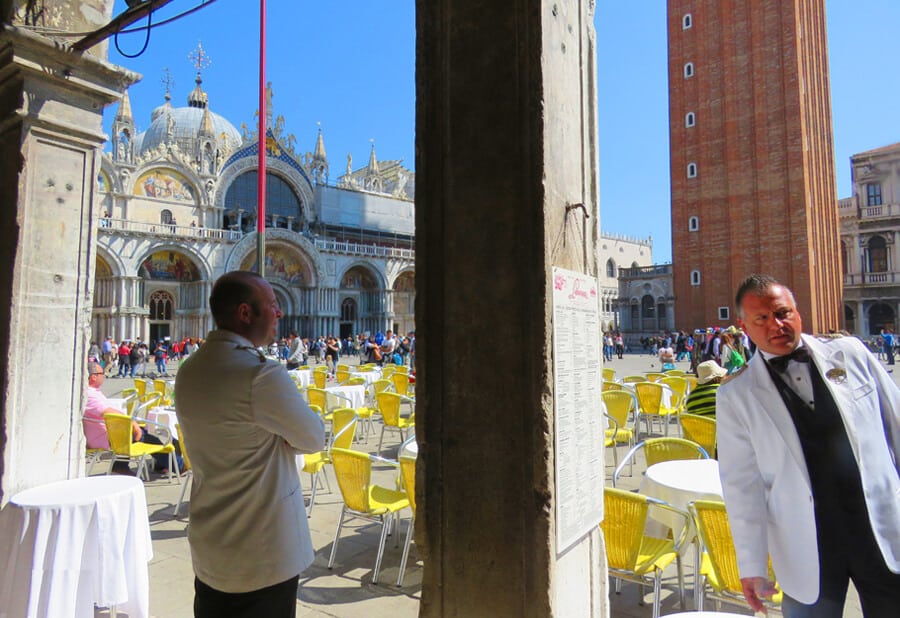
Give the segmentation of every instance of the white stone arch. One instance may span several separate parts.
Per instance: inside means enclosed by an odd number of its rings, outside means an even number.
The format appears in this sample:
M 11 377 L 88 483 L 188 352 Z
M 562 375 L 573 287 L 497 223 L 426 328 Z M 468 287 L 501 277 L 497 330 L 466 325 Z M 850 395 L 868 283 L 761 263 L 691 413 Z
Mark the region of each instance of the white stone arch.
M 168 170 L 176 172 L 185 178 L 190 185 L 194 195 L 194 206 L 202 210 L 208 206 L 208 197 L 203 180 L 197 174 L 193 169 L 176 160 L 162 159 L 156 159 L 141 165 L 128 175 L 127 180 L 123 180 L 123 193 L 133 197 L 144 197 L 134 195 L 136 181 L 147 172 L 155 170 Z M 182 204 L 188 206 L 187 201 Z M 174 203 L 181 204 L 179 201 Z
M 100 169 L 110 181 L 110 194 L 120 194 L 123 192 L 123 188 L 122 178 L 120 174 L 118 166 L 115 163 L 105 152 L 100 158 L 101 165 Z M 96 182 L 96 177 L 93 181 Z
M 391 279 L 387 289 L 393 290 L 396 283 L 402 275 L 409 274 L 415 275 L 415 265 L 411 265 L 402 268 L 397 272 L 394 275 Z
M 182 254 L 190 258 L 197 267 L 200 277 L 197 281 L 211 281 L 211 277 L 212 269 L 206 258 L 188 246 L 169 242 L 167 243 L 155 244 L 145 249 L 135 263 L 135 271 L 134 276 L 140 276 L 140 269 L 145 260 L 151 255 L 158 252 L 170 251 Z M 159 282 L 159 280 L 148 279 L 147 281 Z
M 273 280 L 269 282 L 278 299 L 283 297 L 289 301 L 285 306 L 280 306 L 284 303 L 279 303 L 281 312 L 285 315 L 293 315 L 299 313 L 300 301 L 295 291 L 297 289 L 286 285 L 283 281 Z
M 306 223 L 312 223 L 314 219 L 314 211 L 315 195 L 312 187 L 306 178 L 299 172 L 288 164 L 278 159 L 267 157 L 267 173 L 274 173 L 287 183 L 299 198 L 302 206 L 302 213 Z M 249 171 L 258 171 L 258 161 L 256 156 L 248 156 L 237 160 L 223 170 L 217 185 L 213 205 L 215 209 L 224 212 L 225 208 L 225 198 L 231 186 L 238 176 Z
M 112 277 L 117 277 L 128 276 L 129 270 L 119 255 L 111 252 L 105 247 L 99 244 L 97 246 L 97 257 L 99 257 L 109 264 L 112 271 Z
M 309 287 L 318 287 L 326 278 L 326 271 L 324 261 L 318 250 L 306 237 L 290 230 L 279 228 L 266 228 L 265 240 L 282 241 L 298 248 L 301 254 L 308 259 L 311 265 L 315 280 L 310 282 Z M 224 273 L 240 269 L 241 264 L 248 254 L 257 250 L 257 239 L 256 234 L 246 234 L 233 248 L 226 259 Z
M 374 277 L 376 281 L 376 291 L 383 292 L 391 288 L 387 287 L 386 277 L 382 271 L 373 263 L 362 259 L 358 259 L 347 263 L 336 278 L 336 287 L 340 289 L 345 274 L 352 269 L 356 267 L 362 267 L 371 273 Z

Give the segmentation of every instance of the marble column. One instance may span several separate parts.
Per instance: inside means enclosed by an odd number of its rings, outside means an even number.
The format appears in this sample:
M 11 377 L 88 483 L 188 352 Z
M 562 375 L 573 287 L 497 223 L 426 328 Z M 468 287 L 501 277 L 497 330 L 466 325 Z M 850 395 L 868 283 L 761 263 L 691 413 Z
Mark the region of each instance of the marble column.
M 96 249 L 96 178 L 100 165 L 100 146 L 105 142 L 101 114 L 137 76 L 89 56 L 70 53 L 57 44 L 26 29 L 8 27 L 0 33 L 0 69 L 5 77 L 0 84 L 0 202 L 0 288 L 9 301 L 0 305 L 0 343 L 4 389 L 0 422 L 5 429 L 0 438 L 0 503 L 19 490 L 39 484 L 84 475 L 84 443 L 81 419 L 91 318 Z M 71 3 L 61 9 L 60 22 L 78 32 L 97 27 L 84 21 L 84 7 L 101 22 L 108 18 L 113 5 L 112 0 Z M 32 368 L 52 366 L 60 379 L 48 382 L 42 373 Z M 53 341 L 54 345 L 33 346 L 32 341 Z

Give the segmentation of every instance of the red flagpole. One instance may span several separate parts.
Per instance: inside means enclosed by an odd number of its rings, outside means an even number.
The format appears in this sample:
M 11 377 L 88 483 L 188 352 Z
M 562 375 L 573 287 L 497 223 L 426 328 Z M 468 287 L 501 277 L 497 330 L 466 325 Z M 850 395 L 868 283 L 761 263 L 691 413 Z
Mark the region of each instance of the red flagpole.
M 259 80 L 258 163 L 258 198 L 257 221 L 257 271 L 260 276 L 265 276 L 265 239 L 266 195 L 267 118 L 266 75 L 266 0 L 260 0 L 260 38 L 259 67 Z

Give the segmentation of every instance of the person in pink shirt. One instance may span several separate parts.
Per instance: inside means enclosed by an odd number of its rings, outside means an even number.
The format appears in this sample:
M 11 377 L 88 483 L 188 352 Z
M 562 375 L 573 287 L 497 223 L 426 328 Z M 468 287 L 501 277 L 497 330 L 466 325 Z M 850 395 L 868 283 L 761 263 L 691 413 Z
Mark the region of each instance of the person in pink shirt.
M 88 448 L 110 448 L 103 416 L 105 413 L 124 414 L 122 410 L 111 407 L 105 395 L 101 392 L 100 388 L 105 379 L 104 369 L 97 363 L 89 363 L 89 371 L 87 393 L 87 399 L 83 416 L 83 425 Z M 143 436 L 143 431 L 137 423 L 132 420 L 133 441 L 140 441 Z
M 97 363 L 89 363 L 88 387 L 86 393 L 86 403 L 83 415 L 83 426 L 88 448 L 110 448 L 106 427 L 103 417 L 105 413 L 124 414 L 126 413 L 111 406 L 107 398 L 100 389 L 105 379 L 104 369 Z M 161 444 L 159 438 L 145 431 L 132 419 L 132 427 L 133 441 L 151 444 Z M 165 471 L 168 461 L 167 454 L 153 454 L 156 465 L 156 469 Z M 128 472 L 128 465 L 124 462 L 117 461 L 112 468 L 116 471 Z M 177 459 L 181 468 L 181 459 L 180 454 Z

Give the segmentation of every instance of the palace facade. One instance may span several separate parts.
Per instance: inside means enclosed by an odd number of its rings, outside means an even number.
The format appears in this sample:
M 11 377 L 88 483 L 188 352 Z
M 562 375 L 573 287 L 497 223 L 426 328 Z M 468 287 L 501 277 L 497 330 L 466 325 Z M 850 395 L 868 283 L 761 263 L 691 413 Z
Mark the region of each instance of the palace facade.
M 279 328 L 309 337 L 332 334 L 344 337 L 364 332 L 414 330 L 414 203 L 415 175 L 399 161 L 377 161 L 374 144 L 367 165 L 353 170 L 349 155 L 345 172 L 332 182 L 321 129 L 312 152 L 301 155 L 294 151 L 295 136 L 283 134 L 284 118 L 268 111 L 268 130 L 262 146 L 256 133 L 238 131 L 228 120 L 213 112 L 199 75 L 185 107 L 174 107 L 167 92 L 164 104 L 152 111 L 148 129 L 137 133 L 127 92 L 122 100 L 112 126 L 111 152 L 103 155 L 98 179 L 100 198 L 92 322 L 94 338 L 159 340 L 204 336 L 213 326 L 207 303 L 213 282 L 226 271 L 256 268 L 257 176 L 259 147 L 265 147 L 267 159 L 265 276 L 274 289 L 284 315 Z
M 866 337 L 878 335 L 883 328 L 892 328 L 896 333 L 900 311 L 900 211 L 900 142 L 853 155 L 850 159 L 853 196 L 839 200 L 841 243 L 841 260 L 844 283 L 843 293 L 844 327 L 852 333 Z

